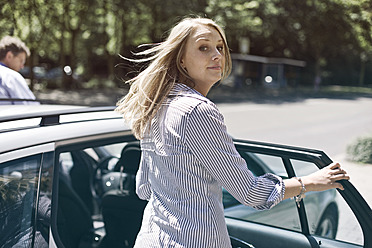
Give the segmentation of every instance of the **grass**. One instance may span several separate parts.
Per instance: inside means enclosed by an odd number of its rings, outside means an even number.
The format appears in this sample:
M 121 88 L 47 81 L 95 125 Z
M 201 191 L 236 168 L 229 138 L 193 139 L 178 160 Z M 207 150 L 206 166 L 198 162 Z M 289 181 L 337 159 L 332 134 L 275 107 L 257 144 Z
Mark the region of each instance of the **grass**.
M 347 154 L 350 160 L 361 163 L 366 164 L 372 164 L 372 134 L 371 136 L 361 137 L 357 138 L 354 142 L 347 147 Z
M 357 94 L 368 95 L 372 96 L 372 87 L 365 87 L 347 86 L 333 85 L 331 86 L 325 86 L 321 88 L 320 92 L 327 93 L 334 93 L 353 94 Z

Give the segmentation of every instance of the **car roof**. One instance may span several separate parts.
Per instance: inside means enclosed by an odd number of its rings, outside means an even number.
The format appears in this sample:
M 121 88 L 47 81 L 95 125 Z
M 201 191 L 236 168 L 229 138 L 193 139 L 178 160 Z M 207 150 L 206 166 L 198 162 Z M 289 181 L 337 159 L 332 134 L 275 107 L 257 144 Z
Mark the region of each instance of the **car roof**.
M 36 115 L 42 113 L 58 112 L 59 111 L 61 112 L 70 110 L 83 109 L 88 109 L 93 107 L 84 106 L 66 105 L 58 105 L 46 104 L 44 105 L 0 105 L 0 122 L 3 122 L 5 118 L 10 118 L 8 117 L 14 116 L 16 120 L 16 118 L 28 114 L 32 114 Z M 113 109 L 115 107 L 108 107 Z
M 112 133 L 123 132 L 129 134 L 131 130 L 118 113 L 114 111 L 115 106 L 97 107 L 74 106 L 64 105 L 9 105 L 7 106 L 0 106 L 0 153 L 31 146 L 76 138 L 101 135 Z

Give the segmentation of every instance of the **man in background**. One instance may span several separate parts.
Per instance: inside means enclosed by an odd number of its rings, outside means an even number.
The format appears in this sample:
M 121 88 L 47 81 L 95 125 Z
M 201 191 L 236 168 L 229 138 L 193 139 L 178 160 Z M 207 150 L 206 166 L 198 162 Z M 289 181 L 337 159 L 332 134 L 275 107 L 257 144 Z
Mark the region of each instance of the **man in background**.
M 22 41 L 15 37 L 6 36 L 0 40 L 0 105 L 5 104 L 7 105 L 12 104 L 39 104 L 38 102 L 32 101 L 19 101 L 19 99 L 25 99 L 36 100 L 34 95 L 29 88 L 24 78 L 19 72 L 24 66 L 26 59 L 30 54 L 30 50 Z M 3 99 L 14 99 L 9 101 Z

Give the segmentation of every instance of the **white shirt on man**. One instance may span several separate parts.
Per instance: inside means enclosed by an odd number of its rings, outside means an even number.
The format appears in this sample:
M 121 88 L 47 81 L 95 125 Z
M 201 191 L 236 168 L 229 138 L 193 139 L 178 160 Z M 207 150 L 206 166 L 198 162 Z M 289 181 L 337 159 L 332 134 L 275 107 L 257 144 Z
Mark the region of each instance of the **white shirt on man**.
M 1 64 L 0 65 L 0 99 L 6 98 L 19 99 L 29 99 L 36 100 L 34 95 L 29 88 L 25 80 L 22 75 L 18 72 L 11 69 Z M 29 101 L 0 101 L 0 105 L 24 104 L 39 104 L 39 102 Z

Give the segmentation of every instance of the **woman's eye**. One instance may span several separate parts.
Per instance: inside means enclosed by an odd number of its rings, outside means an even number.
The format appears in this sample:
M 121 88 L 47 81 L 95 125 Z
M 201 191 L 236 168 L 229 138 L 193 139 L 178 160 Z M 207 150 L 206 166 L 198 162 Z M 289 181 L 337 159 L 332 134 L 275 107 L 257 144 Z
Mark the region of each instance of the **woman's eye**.
M 218 51 L 223 51 L 223 49 L 224 51 L 223 46 L 219 46 L 217 47 Z
M 201 51 L 207 51 L 208 49 L 208 47 L 206 46 L 202 46 L 198 49 Z

